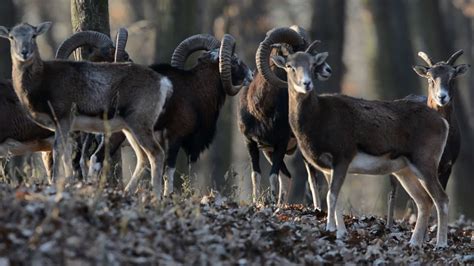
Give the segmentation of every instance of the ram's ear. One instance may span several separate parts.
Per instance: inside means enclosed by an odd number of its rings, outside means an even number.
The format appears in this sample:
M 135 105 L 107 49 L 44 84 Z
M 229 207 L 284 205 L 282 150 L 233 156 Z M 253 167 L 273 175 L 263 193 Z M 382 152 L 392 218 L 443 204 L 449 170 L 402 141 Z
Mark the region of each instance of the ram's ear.
M 469 64 L 462 64 L 455 66 L 455 72 L 456 70 L 455 76 L 457 77 L 463 75 L 469 70 L 470 66 Z
M 314 56 L 315 58 L 316 65 L 318 65 L 318 66 L 325 62 L 329 54 L 327 53 L 329 52 L 321 52 L 323 53 L 319 53 Z
M 419 76 L 424 77 L 426 78 L 427 76 L 428 70 L 429 72 L 429 67 L 419 65 L 415 65 L 414 67 L 413 65 L 413 69 Z
M 39 35 L 40 35 L 48 31 L 50 28 L 52 24 L 52 22 L 43 22 L 36 26 L 36 34 Z
M 3 26 L 0 26 L 0 37 L 7 38 L 9 38 L 9 29 Z
M 280 56 L 271 56 L 271 59 L 274 64 L 278 67 L 284 69 L 285 69 L 286 59 L 284 57 Z

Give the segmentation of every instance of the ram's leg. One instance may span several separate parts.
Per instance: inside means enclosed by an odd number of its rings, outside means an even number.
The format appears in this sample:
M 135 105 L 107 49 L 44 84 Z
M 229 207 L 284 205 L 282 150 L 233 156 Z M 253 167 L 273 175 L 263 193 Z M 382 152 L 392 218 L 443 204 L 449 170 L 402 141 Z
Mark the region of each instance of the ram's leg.
M 252 197 L 253 203 L 257 203 L 258 199 L 260 196 L 260 194 L 261 172 L 259 162 L 259 150 L 256 142 L 255 142 L 251 140 L 247 140 L 246 145 L 247 145 L 247 149 L 251 160 L 251 165 L 252 171 L 251 175 L 252 187 Z
M 164 177 L 164 197 L 168 196 L 172 194 L 174 190 L 174 176 L 176 168 L 176 163 L 179 150 L 181 146 L 181 142 L 174 140 L 172 141 L 170 140 L 166 149 L 166 173 Z
M 291 180 L 286 176 L 282 175 L 282 182 L 279 182 L 279 174 L 282 167 L 283 161 L 286 151 L 286 145 L 282 145 L 274 148 L 273 152 L 264 151 L 265 156 L 272 166 L 270 172 L 270 178 L 269 176 L 271 195 L 271 199 L 274 203 L 276 195 L 278 188 L 278 200 L 277 204 L 280 205 L 286 201 L 285 197 L 288 198 L 289 190 L 290 190 Z M 281 183 L 285 186 L 279 189 L 279 183 Z
M 154 193 L 157 199 L 161 199 L 163 190 L 163 174 L 162 176 L 164 161 L 164 152 L 160 145 L 154 137 L 153 125 L 148 127 L 134 128 L 136 139 L 139 144 L 142 148 L 146 154 L 150 163 L 151 167 L 151 177 Z
M 46 152 L 42 152 L 41 156 L 44 166 L 48 180 L 48 183 L 51 185 L 53 182 L 52 178 L 53 160 L 53 153 L 52 151 L 48 151 Z
M 327 195 L 328 211 L 328 216 L 327 231 L 333 231 L 337 228 L 337 237 L 340 238 L 344 236 L 347 232 L 344 222 L 341 209 L 337 207 L 337 202 L 340 190 L 344 182 L 346 176 L 349 163 L 345 161 L 337 163 L 334 168 L 332 174 L 331 181 L 329 185 L 329 190 Z
M 53 148 L 53 180 L 56 182 L 61 175 L 61 166 L 63 166 L 64 172 L 64 177 L 68 178 L 72 178 L 72 157 L 71 159 L 72 148 L 70 138 L 69 136 L 70 126 L 69 122 L 64 121 L 59 123 L 55 131 L 54 143 Z
M 437 242 L 436 247 L 438 248 L 447 247 L 448 216 L 448 208 L 449 200 L 447 195 L 443 189 L 438 179 L 437 174 L 437 169 L 436 164 L 429 165 L 425 164 L 421 165 L 419 163 L 417 166 L 413 165 L 411 166 L 413 171 L 419 176 L 421 184 L 425 189 L 433 201 L 436 208 L 438 221 L 437 238 Z M 429 218 L 429 213 L 427 215 Z
M 123 132 L 135 153 L 136 157 L 136 166 L 131 178 L 125 188 L 125 192 L 130 193 L 134 193 L 136 189 L 139 179 L 142 175 L 145 168 L 146 159 L 146 155 L 140 146 L 137 142 L 133 134 L 127 130 L 123 130 Z
M 388 197 L 388 202 L 387 221 L 387 226 L 388 228 L 392 227 L 393 223 L 394 208 L 396 195 L 398 188 L 398 181 L 397 181 L 395 176 L 390 175 L 389 179 L 390 177 L 391 190 Z
M 433 205 L 432 201 L 419 181 L 418 178 L 409 167 L 405 168 L 405 169 L 398 171 L 395 175 L 400 183 L 415 202 L 418 210 L 418 215 L 416 223 L 415 228 L 410 241 L 410 245 L 415 246 L 419 246 L 422 244 L 426 230 L 428 225 L 429 215 L 431 209 Z
M 92 144 L 94 138 L 94 134 L 85 134 L 83 140 L 81 152 L 80 165 L 83 177 L 86 179 L 90 178 L 94 180 L 94 177 L 90 174 L 89 170 L 92 166 L 92 155 L 90 159 L 90 161 L 88 157 L 89 156 L 89 152 L 88 152 Z M 98 149 L 100 148 L 101 142 L 98 147 Z
M 309 190 L 310 188 L 313 204 L 313 206 L 315 210 L 317 209 L 321 210 L 321 199 L 319 193 L 318 187 L 317 186 L 316 173 L 313 167 L 311 166 L 305 161 L 305 165 L 307 172 L 308 176 L 308 180 Z

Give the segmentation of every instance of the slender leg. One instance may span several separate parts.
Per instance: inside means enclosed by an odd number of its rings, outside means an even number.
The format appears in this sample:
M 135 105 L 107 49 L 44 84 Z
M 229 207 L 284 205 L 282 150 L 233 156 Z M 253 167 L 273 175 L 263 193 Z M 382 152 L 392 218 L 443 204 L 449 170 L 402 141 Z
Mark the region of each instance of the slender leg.
M 279 191 L 277 205 L 281 206 L 282 205 L 287 203 L 289 198 L 289 193 L 291 190 L 291 179 L 280 171 L 279 176 L 278 174 L 279 182 Z
M 51 185 L 53 182 L 52 177 L 53 159 L 53 153 L 52 151 L 48 151 L 46 152 L 42 152 L 42 159 L 46 172 L 48 180 L 48 183 Z
M 145 168 L 146 158 L 146 154 L 145 154 L 140 146 L 135 139 L 135 138 L 132 133 L 127 130 L 123 130 L 123 132 L 130 144 L 135 153 L 136 157 L 137 160 L 135 169 L 129 182 L 125 188 L 125 192 L 129 193 L 133 193 L 135 192 L 138 181 L 142 174 Z
M 60 170 L 62 164 L 64 171 L 64 177 L 71 178 L 73 173 L 72 168 L 72 160 L 71 155 L 72 151 L 71 142 L 69 137 L 70 123 L 62 121 L 56 128 L 53 149 L 53 180 L 56 181 L 61 174 Z
M 443 189 L 437 177 L 437 168 L 435 164 L 430 167 L 424 164 L 422 165 L 411 165 L 411 168 L 419 177 L 421 184 L 425 189 L 430 196 L 433 201 L 436 208 L 438 221 L 437 240 L 436 248 L 440 248 L 447 246 L 448 216 L 448 208 L 449 200 L 447 195 Z
M 308 179 L 309 189 L 310 189 L 313 202 L 313 206 L 315 210 L 317 210 L 315 209 L 321 210 L 321 200 L 317 186 L 316 177 L 314 169 L 305 161 L 305 165 L 308 175 Z
M 88 170 L 87 161 L 88 151 L 92 143 L 93 138 L 93 134 L 83 134 L 85 135 L 83 139 L 82 140 L 81 154 L 79 163 L 83 178 L 86 179 L 91 177 L 92 176 L 88 174 Z M 80 143 L 81 142 L 77 142 L 79 147 Z
M 418 215 L 414 231 L 411 238 L 410 243 L 411 246 L 419 246 L 422 244 L 428 224 L 429 219 L 430 211 L 433 205 L 432 201 L 422 186 L 414 172 L 408 167 L 396 172 L 395 175 L 400 183 L 415 202 L 418 210 Z
M 388 205 L 387 222 L 387 226 L 388 228 L 392 227 L 393 223 L 393 218 L 395 201 L 396 195 L 398 188 L 398 182 L 394 176 L 390 175 L 389 179 L 390 177 L 391 190 L 388 197 Z
M 452 165 L 448 165 L 450 166 L 445 167 L 445 169 L 439 171 L 438 178 L 443 189 L 446 190 L 450 175 L 451 175 L 452 169 Z
M 252 175 L 251 173 L 252 185 L 252 197 L 253 203 L 256 203 L 260 194 L 261 171 L 260 169 L 259 162 L 259 152 L 258 148 L 257 143 L 251 140 L 247 140 L 247 143 L 246 143 L 249 155 L 251 159 Z
M 168 196 L 173 193 L 174 187 L 174 176 L 176 168 L 176 163 L 179 150 L 182 144 L 178 141 L 169 141 L 166 153 L 166 173 L 164 177 L 164 196 Z
M 349 164 L 349 162 L 341 161 L 336 164 L 333 170 L 330 184 L 329 185 L 329 190 L 327 195 L 328 209 L 328 216 L 327 231 L 333 231 L 337 228 L 337 237 L 340 238 L 344 236 L 347 232 L 344 222 L 341 209 L 337 209 L 337 201 L 339 194 L 341 188 L 344 182 Z
M 286 145 L 282 146 L 274 147 L 274 151 L 270 153 L 271 152 L 264 151 L 264 155 L 266 156 L 267 160 L 269 160 L 272 165 L 270 172 L 270 185 L 272 201 L 274 201 L 276 194 L 277 189 L 279 185 L 278 179 L 278 175 L 280 171 L 282 165 L 286 150 Z M 279 192 L 277 204 L 281 204 L 283 199 L 283 194 L 288 195 L 289 193 L 289 185 L 288 185 L 282 189 L 278 189 Z M 288 180 L 283 183 L 287 184 L 291 182 Z
M 160 145 L 156 140 L 154 136 L 153 126 L 147 127 L 140 126 L 134 130 L 135 135 L 137 141 L 142 148 L 146 154 L 150 163 L 151 167 L 151 179 L 153 188 L 155 195 L 158 200 L 162 198 L 163 182 L 162 184 L 163 174 L 164 152 Z

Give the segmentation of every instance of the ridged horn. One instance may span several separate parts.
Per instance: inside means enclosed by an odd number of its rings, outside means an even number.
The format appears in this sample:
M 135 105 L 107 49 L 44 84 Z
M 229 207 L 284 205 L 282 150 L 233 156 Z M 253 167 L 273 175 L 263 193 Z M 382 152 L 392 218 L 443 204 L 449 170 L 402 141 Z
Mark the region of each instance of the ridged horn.
M 314 41 L 309 45 L 305 51 L 307 53 L 314 55 L 317 53 L 316 48 L 321 42 L 320 40 L 316 40 Z
M 270 67 L 269 60 L 271 49 L 271 45 L 277 43 L 286 43 L 294 47 L 300 47 L 304 45 L 304 41 L 300 34 L 286 26 L 281 28 L 275 28 L 268 32 L 266 37 L 260 44 L 257 50 L 256 55 L 256 65 L 258 70 L 263 76 L 267 81 L 275 86 L 282 87 L 287 87 L 287 82 L 280 79 L 274 74 Z
M 127 54 L 125 50 L 128 38 L 128 32 L 126 28 L 119 28 L 118 31 L 116 38 L 116 46 L 114 58 L 115 62 L 122 62 L 127 60 L 126 56 Z
M 310 43 L 310 38 L 308 32 L 302 27 L 298 25 L 293 25 L 289 28 L 297 32 L 303 39 L 305 43 L 304 45 L 306 46 L 307 45 Z
M 465 52 L 461 49 L 462 50 L 459 50 L 452 55 L 451 56 L 447 61 L 446 63 L 450 65 L 453 65 L 458 58 Z
M 419 53 L 418 51 L 418 56 L 424 60 L 430 68 L 433 64 L 433 62 L 429 56 L 425 53 L 421 51 Z
M 235 48 L 235 41 L 234 37 L 229 34 L 224 34 L 221 44 L 219 54 L 219 70 L 222 83 L 225 91 L 228 95 L 233 96 L 237 94 L 243 86 L 243 83 L 239 85 L 235 86 L 232 83 L 232 75 L 231 71 L 232 65 L 232 56 L 234 52 Z
M 81 32 L 77 32 L 67 39 L 62 43 L 60 45 L 56 53 L 56 59 L 67 59 L 74 50 L 85 45 L 90 45 L 95 47 L 99 49 L 106 47 L 114 47 L 112 40 L 106 35 L 102 33 L 93 31 L 83 31 Z
M 175 49 L 172 56 L 171 61 L 171 65 L 177 68 L 184 69 L 185 62 L 189 55 L 196 51 L 205 50 L 209 51 L 217 48 L 220 46 L 220 42 L 213 36 L 206 34 L 198 34 L 187 38 L 180 43 Z

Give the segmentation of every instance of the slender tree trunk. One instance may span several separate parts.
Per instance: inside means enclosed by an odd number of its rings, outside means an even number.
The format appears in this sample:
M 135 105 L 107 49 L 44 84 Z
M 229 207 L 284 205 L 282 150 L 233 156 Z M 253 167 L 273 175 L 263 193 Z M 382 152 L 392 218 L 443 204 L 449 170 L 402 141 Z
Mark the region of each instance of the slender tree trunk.
M 71 20 L 72 24 L 73 32 L 77 32 L 89 30 L 97 31 L 105 34 L 110 37 L 109 11 L 108 13 L 108 0 L 71 0 Z M 83 60 L 83 59 L 87 60 L 91 50 L 86 48 L 81 50 L 80 55 L 76 56 L 76 59 Z
M 371 13 L 375 27 L 377 44 L 375 48 L 376 54 L 372 67 L 374 73 L 376 90 L 381 99 L 393 99 L 405 97 L 407 95 L 420 92 L 418 79 L 411 68 L 414 62 L 414 55 L 409 35 L 409 29 L 406 14 L 405 3 L 402 1 L 378 0 L 368 0 L 368 7 Z
M 317 50 L 329 52 L 328 63 L 331 67 L 333 72 L 331 78 L 327 81 L 318 85 L 324 92 L 340 92 L 342 80 L 345 70 L 345 66 L 342 59 L 343 55 L 345 20 L 346 0 L 313 0 L 313 13 L 310 31 L 312 40 L 321 40 L 322 42 L 321 47 Z
M 2 8 L 0 8 L 0 25 L 5 25 L 9 27 L 14 26 L 17 21 L 17 14 L 15 6 L 14 1 L 10 0 L 2 1 Z M 0 44 L 0 52 L 3 56 L 0 57 L 0 78 L 11 78 L 11 57 L 9 56 L 10 52 L 10 44 L 6 41 L 2 41 Z M 5 168 L 6 168 L 6 174 L 15 179 L 21 181 L 22 178 L 17 169 L 20 169 L 23 164 L 23 157 L 18 156 L 11 159 Z
M 0 77 L 5 78 L 11 78 L 11 57 L 9 56 L 10 52 L 10 44 L 6 41 L 2 41 L 0 44 L 0 54 L 2 55 L 0 58 Z M 13 26 L 17 22 L 16 13 L 16 9 L 14 4 L 12 0 L 6 0 L 2 2 L 2 8 L 0 8 L 0 25 Z

